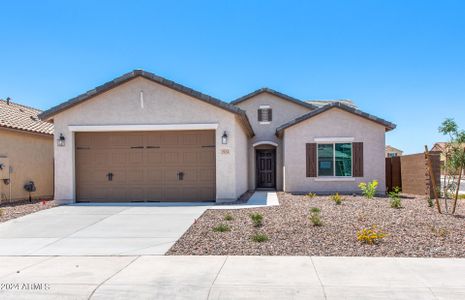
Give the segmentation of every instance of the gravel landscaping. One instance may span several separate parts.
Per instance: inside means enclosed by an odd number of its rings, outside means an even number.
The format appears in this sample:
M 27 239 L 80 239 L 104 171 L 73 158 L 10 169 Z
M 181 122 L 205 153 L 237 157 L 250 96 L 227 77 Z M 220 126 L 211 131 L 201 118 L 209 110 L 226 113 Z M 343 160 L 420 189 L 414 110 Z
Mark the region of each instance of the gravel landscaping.
M 338 205 L 328 196 L 317 196 L 313 198 L 285 193 L 278 193 L 280 206 L 232 210 L 207 210 L 188 230 L 167 253 L 167 255 L 303 255 L 326 256 L 397 256 L 420 257 L 465 257 L 465 200 L 460 200 L 455 216 L 438 214 L 436 209 L 429 207 L 426 199 L 421 197 L 403 197 L 401 209 L 390 208 L 389 198 L 376 198 L 369 200 L 359 196 L 343 196 L 342 204 Z M 357 240 L 357 231 L 371 227 L 375 225 L 387 235 L 376 244 L 364 244 Z M 321 226 L 314 226 L 310 218 L 312 207 L 320 208 Z M 263 215 L 262 226 L 255 227 L 250 216 L 253 212 Z M 221 224 L 227 225 L 228 231 L 213 231 Z
M 54 201 L 42 201 L 34 200 L 30 202 L 26 200 L 24 201 L 19 201 L 17 202 L 0 204 L 0 223 L 39 211 L 57 206 Z

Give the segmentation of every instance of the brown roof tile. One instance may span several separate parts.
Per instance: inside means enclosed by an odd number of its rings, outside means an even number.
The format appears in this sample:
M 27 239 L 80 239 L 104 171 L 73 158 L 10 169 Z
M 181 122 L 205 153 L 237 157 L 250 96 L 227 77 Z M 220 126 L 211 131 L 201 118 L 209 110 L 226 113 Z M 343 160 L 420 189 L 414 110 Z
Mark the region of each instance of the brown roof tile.
M 0 99 L 0 127 L 26 131 L 31 132 L 45 134 L 53 134 L 53 124 L 43 121 L 38 118 L 38 114 L 41 113 L 41 110 L 18 104 L 11 101 L 7 102 L 7 100 Z

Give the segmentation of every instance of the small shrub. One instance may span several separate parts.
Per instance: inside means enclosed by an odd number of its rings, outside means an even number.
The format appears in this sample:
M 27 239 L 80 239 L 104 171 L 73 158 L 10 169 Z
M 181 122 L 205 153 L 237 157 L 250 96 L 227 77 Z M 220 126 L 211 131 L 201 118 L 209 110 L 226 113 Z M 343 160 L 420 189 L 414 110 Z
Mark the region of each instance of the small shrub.
M 213 231 L 216 232 L 227 232 L 231 230 L 229 226 L 226 224 L 220 224 L 218 225 L 214 227 L 213 226 Z
M 255 227 L 259 227 L 263 225 L 263 215 L 259 213 L 253 213 L 249 215 Z
M 331 195 L 331 199 L 335 202 L 336 205 L 340 205 L 341 204 L 343 199 L 339 194 L 340 193 L 335 193 L 337 194 Z
M 265 242 L 269 240 L 268 236 L 265 234 L 257 233 L 252 236 L 252 240 L 259 243 Z
M 373 182 L 364 183 L 366 182 L 361 182 L 358 187 L 361 189 L 362 193 L 362 195 L 366 197 L 368 199 L 372 199 L 376 194 L 376 189 L 378 185 L 378 181 L 376 180 L 371 181 Z
M 306 196 L 312 199 L 313 198 L 317 196 L 316 193 L 311 192 L 306 195 Z
M 434 206 L 433 199 L 432 198 L 428 198 L 427 200 L 428 204 L 429 207 L 433 207 Z
M 311 212 L 310 217 L 310 219 L 314 226 L 321 226 L 322 224 L 321 218 L 320 215 L 321 210 L 319 208 L 315 207 L 314 207 L 309 211 Z
M 442 238 L 446 237 L 449 233 L 448 229 L 444 227 L 437 227 L 434 225 L 432 225 L 431 228 L 432 233 L 436 236 L 438 237 L 442 237 Z
M 359 231 L 357 231 L 357 238 L 360 242 L 372 245 L 377 243 L 387 235 L 383 232 L 377 229 L 376 225 L 374 225 L 370 228 L 364 228 Z
M 392 191 L 388 193 L 390 200 L 390 204 L 391 208 L 394 208 L 398 209 L 402 207 L 399 192 L 400 194 L 400 189 L 399 187 L 395 187 Z
M 234 219 L 232 215 L 228 213 L 228 215 L 227 213 L 224 217 L 224 220 L 229 221 L 233 220 Z

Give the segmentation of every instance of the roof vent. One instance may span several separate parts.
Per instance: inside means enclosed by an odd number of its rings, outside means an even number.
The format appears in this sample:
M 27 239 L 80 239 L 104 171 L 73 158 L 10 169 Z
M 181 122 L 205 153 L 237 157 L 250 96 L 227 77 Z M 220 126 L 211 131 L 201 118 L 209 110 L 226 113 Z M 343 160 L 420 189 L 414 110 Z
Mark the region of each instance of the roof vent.
M 37 121 L 37 118 L 33 116 L 30 116 L 30 117 L 33 121 Z
M 6 98 L 7 105 L 10 105 L 10 102 L 11 98 L 9 97 Z

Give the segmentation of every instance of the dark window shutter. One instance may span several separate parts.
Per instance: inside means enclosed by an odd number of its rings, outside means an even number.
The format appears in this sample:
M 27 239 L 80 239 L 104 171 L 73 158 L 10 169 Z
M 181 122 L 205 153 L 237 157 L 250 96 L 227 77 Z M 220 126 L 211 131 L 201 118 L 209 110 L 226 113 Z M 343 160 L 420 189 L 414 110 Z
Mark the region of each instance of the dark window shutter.
M 306 177 L 315 177 L 317 176 L 316 172 L 317 166 L 317 160 L 316 149 L 317 151 L 316 143 L 307 143 L 306 146 Z
M 272 119 L 272 109 L 268 109 L 268 121 L 270 121 L 271 123 Z
M 258 120 L 259 122 L 263 121 L 262 109 L 258 109 Z
M 363 157 L 363 142 L 354 142 L 353 145 L 353 177 L 363 177 L 364 172 Z

